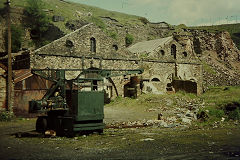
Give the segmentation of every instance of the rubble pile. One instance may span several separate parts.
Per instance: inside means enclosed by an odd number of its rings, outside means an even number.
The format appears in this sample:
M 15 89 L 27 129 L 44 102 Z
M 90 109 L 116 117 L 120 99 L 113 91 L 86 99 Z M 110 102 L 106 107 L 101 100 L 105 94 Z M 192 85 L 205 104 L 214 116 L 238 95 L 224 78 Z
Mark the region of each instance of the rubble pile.
M 194 99 L 187 101 L 184 99 L 180 98 L 176 96 L 175 98 L 174 96 L 174 101 L 171 100 L 173 99 L 163 99 L 162 101 L 165 106 L 161 106 L 154 108 L 150 108 L 144 111 L 147 112 L 152 112 L 156 113 L 156 118 L 154 119 L 147 119 L 132 121 L 119 121 L 111 122 L 110 124 L 106 124 L 108 128 L 129 128 L 146 127 L 150 126 L 157 127 L 169 128 L 178 127 L 188 127 L 192 125 L 192 122 L 197 120 L 197 114 L 199 110 L 200 109 L 205 107 L 205 103 L 200 99 Z

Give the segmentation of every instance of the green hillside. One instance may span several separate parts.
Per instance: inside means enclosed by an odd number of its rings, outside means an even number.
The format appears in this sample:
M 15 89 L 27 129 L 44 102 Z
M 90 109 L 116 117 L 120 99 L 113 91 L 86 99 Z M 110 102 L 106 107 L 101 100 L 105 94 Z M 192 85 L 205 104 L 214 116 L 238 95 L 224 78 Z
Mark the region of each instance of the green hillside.
M 55 15 L 64 17 L 64 21 L 54 22 L 51 21 L 51 23 L 58 27 L 60 30 L 66 34 L 73 31 L 66 27 L 66 23 L 70 20 L 79 20 L 85 22 L 92 22 L 96 24 L 101 28 L 106 28 L 106 23 L 105 25 L 101 17 L 111 17 L 111 19 L 116 20 L 118 24 L 125 26 L 133 26 L 137 24 L 148 24 L 143 21 L 144 19 L 148 22 L 145 18 L 133 15 L 130 15 L 118 12 L 110 11 L 103 9 L 82 4 L 60 0 L 41 0 L 45 3 L 44 10 L 50 19 L 52 19 L 52 16 Z M 227 31 L 230 33 L 233 40 L 240 50 L 240 24 L 226 24 L 224 25 L 208 26 L 190 27 L 186 27 L 192 29 L 198 29 L 210 31 L 210 32 Z M 12 0 L 10 5 L 14 8 L 24 8 L 27 4 L 27 0 Z M 178 30 L 178 26 L 175 26 L 175 30 L 170 30 L 168 35 Z M 4 7 L 4 0 L 0 4 L 0 9 Z M 150 35 L 155 38 L 158 36 Z
M 94 7 L 82 4 L 71 2 L 56 0 L 41 0 L 44 2 L 47 15 L 48 15 L 50 19 L 53 15 L 57 15 L 62 16 L 65 18 L 65 22 L 54 22 L 54 25 L 58 26 L 61 30 L 67 33 L 71 32 L 72 31 L 66 29 L 65 24 L 68 20 L 74 20 L 78 19 L 85 20 L 89 22 L 92 22 L 101 21 L 100 17 L 110 17 L 117 20 L 119 24 L 126 25 L 131 25 L 142 22 L 139 19 L 140 17 L 117 12 L 105 10 L 97 7 Z M 14 7 L 25 7 L 27 4 L 26 0 L 15 0 L 11 2 L 11 6 Z M 4 3 L 0 3 L 0 8 L 4 7 Z M 90 14 L 93 16 L 88 16 Z M 98 20 L 95 19 L 97 18 Z
M 206 26 L 190 27 L 187 28 L 196 29 L 206 30 L 210 32 L 211 32 L 228 31 L 230 34 L 235 44 L 237 45 L 238 49 L 240 49 L 240 23 L 236 23 L 238 24 L 226 24 L 220 25 Z

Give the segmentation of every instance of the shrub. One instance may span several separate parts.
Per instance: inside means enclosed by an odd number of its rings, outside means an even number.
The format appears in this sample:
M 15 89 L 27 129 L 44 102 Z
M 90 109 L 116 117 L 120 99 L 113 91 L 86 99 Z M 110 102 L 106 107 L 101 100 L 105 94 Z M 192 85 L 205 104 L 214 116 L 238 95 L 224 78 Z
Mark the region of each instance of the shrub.
M 117 33 L 115 32 L 109 32 L 109 36 L 114 39 L 117 39 Z
M 144 24 L 148 24 L 149 22 L 149 20 L 148 19 L 144 17 L 140 17 L 139 20 Z
M 209 108 L 209 115 L 212 116 L 216 117 L 217 118 L 222 118 L 225 114 L 223 110 L 215 108 Z
M 19 51 L 20 50 L 23 38 L 22 39 L 24 31 L 22 27 L 18 25 L 11 25 L 11 48 L 13 53 L 14 51 L 14 53 Z M 8 42 L 8 35 L 6 31 L 5 38 L 5 42 Z M 8 43 L 5 43 L 5 47 L 7 48 Z
M 235 109 L 234 111 L 230 111 L 228 114 L 228 118 L 234 120 L 240 120 L 240 112 L 239 108 Z
M 11 36 L 12 42 L 12 52 L 18 52 L 20 50 L 22 42 L 23 39 L 22 39 L 24 31 L 21 26 L 13 25 L 11 26 L 12 38 Z
M 0 121 L 10 121 L 15 117 L 13 113 L 13 112 L 4 111 L 0 111 Z
M 131 45 L 133 43 L 134 37 L 132 35 L 128 34 L 127 34 L 125 38 L 126 45 L 127 47 Z

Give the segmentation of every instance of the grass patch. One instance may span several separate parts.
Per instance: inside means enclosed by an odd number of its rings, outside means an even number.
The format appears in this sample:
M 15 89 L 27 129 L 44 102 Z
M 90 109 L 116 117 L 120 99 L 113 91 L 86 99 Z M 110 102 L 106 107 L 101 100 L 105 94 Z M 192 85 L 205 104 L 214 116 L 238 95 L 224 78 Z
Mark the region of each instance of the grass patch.
M 221 87 L 210 87 L 208 91 L 201 96 L 201 98 L 203 98 L 207 104 L 211 105 L 215 107 L 222 107 L 229 103 L 236 102 L 240 103 L 240 87 L 238 86 L 223 86 Z
M 224 118 L 228 120 L 232 119 L 233 120 L 240 120 L 240 113 L 239 106 L 238 106 L 240 103 L 240 87 L 238 86 L 232 87 L 225 86 L 221 86 L 223 87 L 212 87 L 205 93 L 200 97 L 204 100 L 205 104 L 206 102 L 206 106 L 204 109 L 204 113 L 205 111 L 208 115 L 208 118 L 210 119 L 206 120 L 210 123 L 211 122 L 218 121 Z M 202 110 L 199 111 L 199 112 L 200 113 Z
M 208 73 L 213 74 L 215 75 L 216 73 L 216 71 L 210 66 L 205 62 L 202 62 L 203 69 Z
M 176 94 L 176 96 L 183 97 L 181 96 L 192 99 L 197 98 L 198 98 L 196 94 L 190 93 L 188 93 L 184 91 L 178 91 Z
M 0 111 L 0 121 L 10 121 L 14 119 L 15 117 L 14 113 L 12 112 L 4 111 Z

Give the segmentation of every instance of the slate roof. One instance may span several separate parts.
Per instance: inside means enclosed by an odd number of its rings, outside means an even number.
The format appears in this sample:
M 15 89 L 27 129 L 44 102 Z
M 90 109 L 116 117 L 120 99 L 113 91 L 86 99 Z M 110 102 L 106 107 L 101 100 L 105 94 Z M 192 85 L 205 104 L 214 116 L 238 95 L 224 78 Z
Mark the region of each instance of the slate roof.
M 150 53 L 156 49 L 161 46 L 163 46 L 172 40 L 173 40 L 173 37 L 171 36 L 169 37 L 154 40 L 139 42 L 129 47 L 128 50 L 133 53 L 143 53 L 145 52 Z

